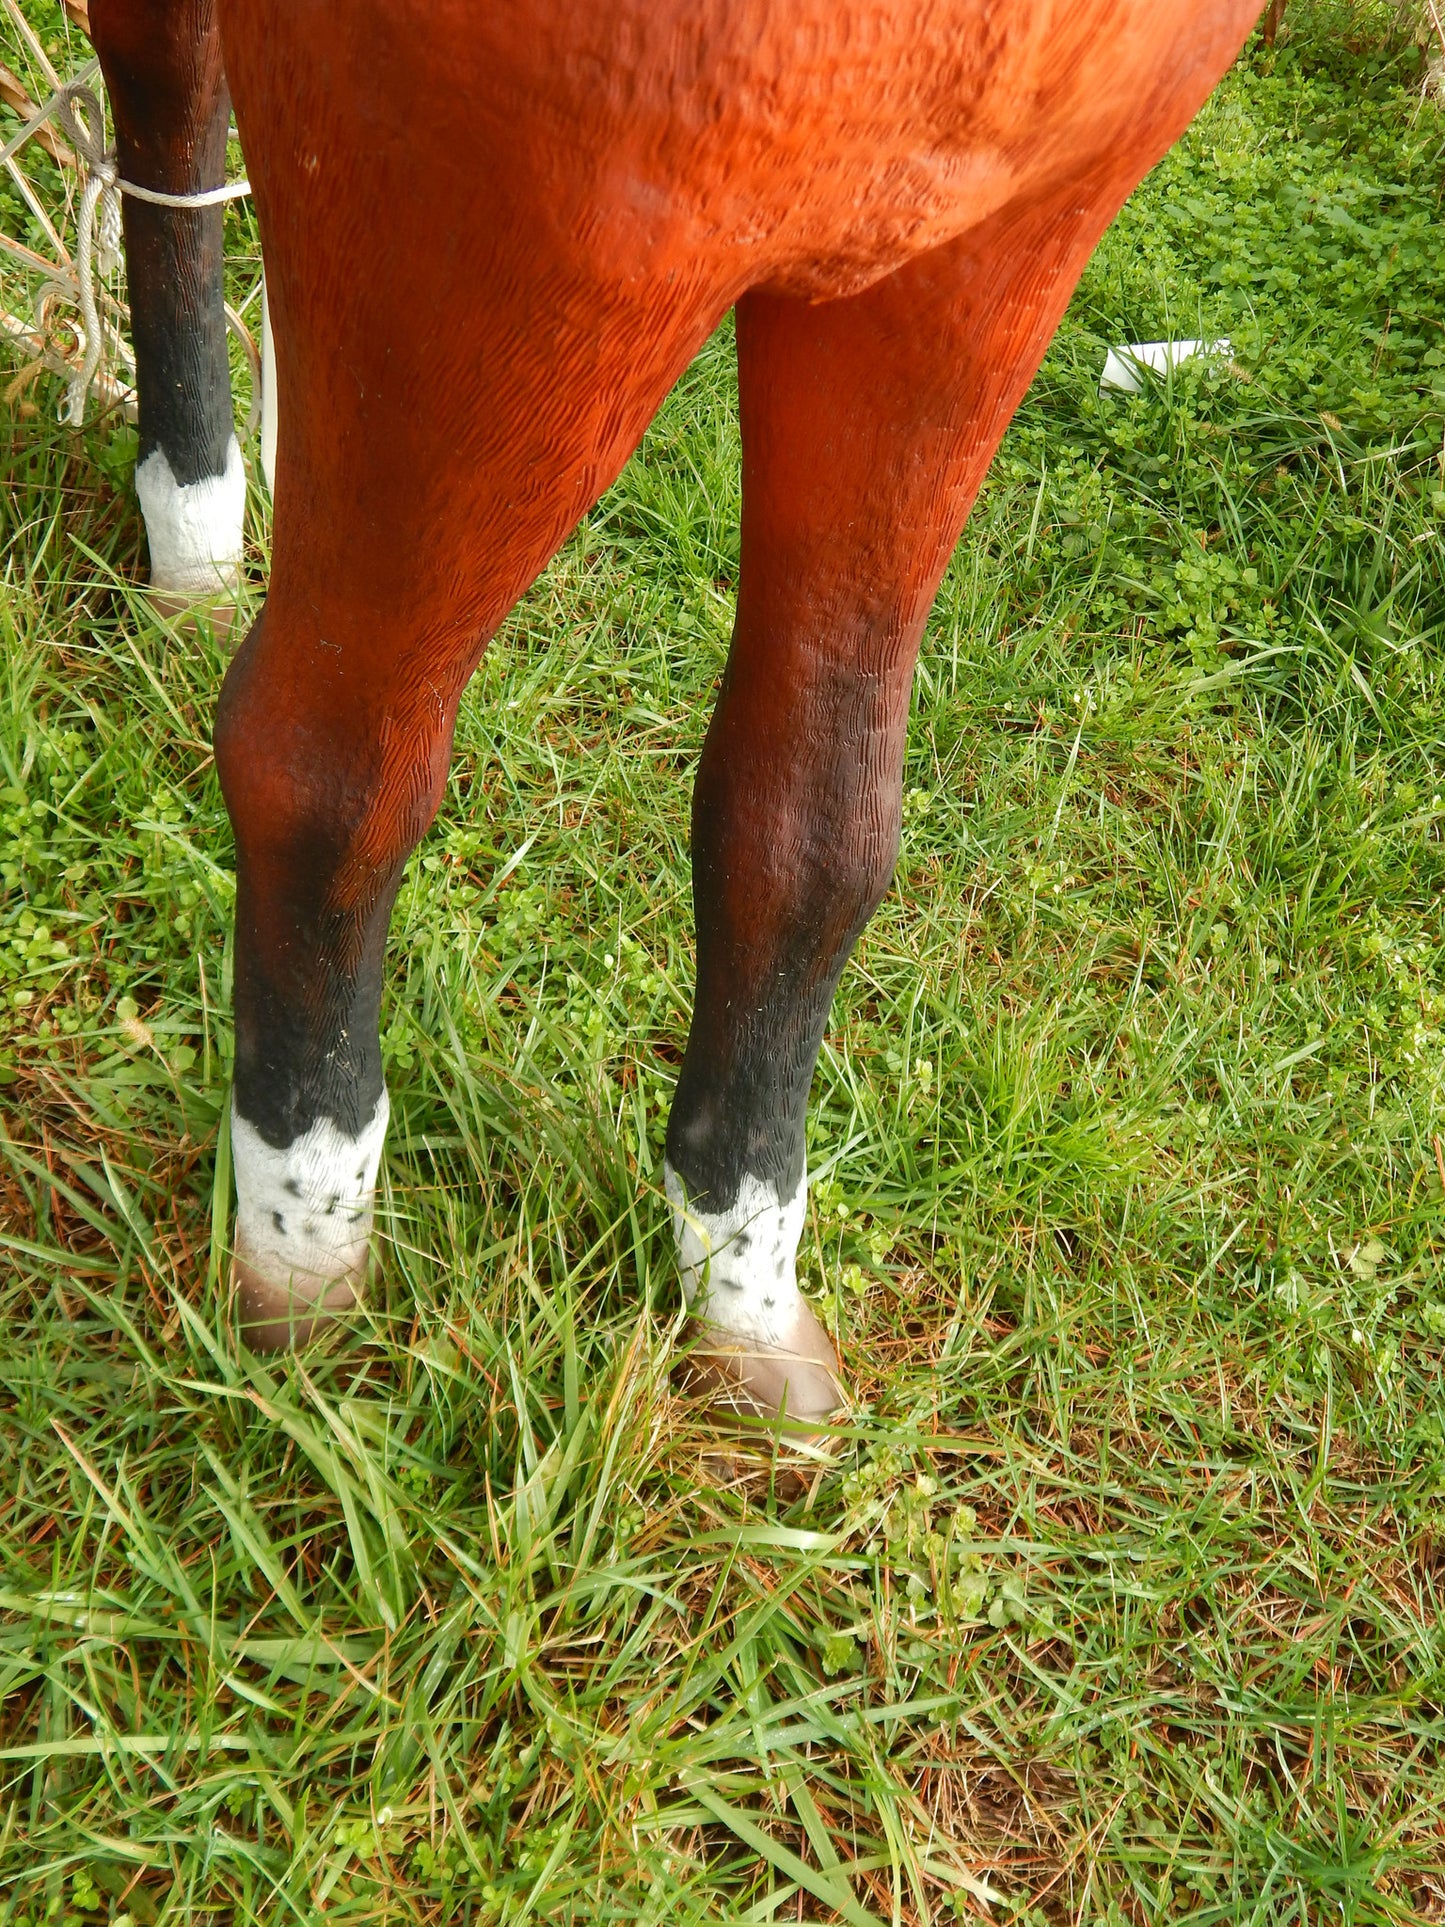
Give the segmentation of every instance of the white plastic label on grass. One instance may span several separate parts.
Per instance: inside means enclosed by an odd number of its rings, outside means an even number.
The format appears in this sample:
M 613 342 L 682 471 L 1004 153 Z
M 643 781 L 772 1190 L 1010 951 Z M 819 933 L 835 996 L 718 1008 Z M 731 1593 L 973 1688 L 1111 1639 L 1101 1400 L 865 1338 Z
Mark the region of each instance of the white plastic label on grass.
M 1100 381 L 1100 394 L 1111 390 L 1124 393 L 1139 393 L 1142 387 L 1141 370 L 1146 368 L 1157 375 L 1163 375 L 1171 368 L 1200 355 L 1230 356 L 1233 347 L 1227 337 L 1211 341 L 1192 339 L 1126 344 L 1108 351 Z

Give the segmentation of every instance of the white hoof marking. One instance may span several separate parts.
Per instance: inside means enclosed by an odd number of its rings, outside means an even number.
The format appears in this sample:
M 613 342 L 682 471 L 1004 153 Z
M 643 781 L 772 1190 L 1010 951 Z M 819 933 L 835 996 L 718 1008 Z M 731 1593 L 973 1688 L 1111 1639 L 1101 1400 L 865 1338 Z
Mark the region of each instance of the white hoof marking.
M 135 484 L 145 522 L 150 552 L 152 588 L 167 592 L 202 597 L 236 585 L 240 579 L 246 485 L 243 461 L 234 435 L 228 446 L 224 474 L 183 485 L 177 482 L 163 450 L 153 450 L 135 470 Z
M 805 1304 L 796 1282 L 795 1260 L 806 1211 L 806 1172 L 801 1175 L 795 1192 L 784 1200 L 773 1185 L 747 1173 L 732 1207 L 719 1213 L 688 1206 L 683 1181 L 668 1163 L 664 1165 L 665 1187 L 672 1209 L 684 1294 L 690 1310 L 729 1331 L 763 1344 L 778 1345 L 793 1328 L 800 1307 Z
M 358 1275 L 365 1267 L 373 1218 L 375 1186 L 389 1113 L 389 1102 L 384 1089 L 371 1119 L 355 1139 L 324 1117 L 282 1150 L 271 1146 L 232 1106 L 231 1141 L 237 1200 L 236 1246 L 251 1267 L 268 1282 L 286 1290 L 296 1280 L 330 1282 Z

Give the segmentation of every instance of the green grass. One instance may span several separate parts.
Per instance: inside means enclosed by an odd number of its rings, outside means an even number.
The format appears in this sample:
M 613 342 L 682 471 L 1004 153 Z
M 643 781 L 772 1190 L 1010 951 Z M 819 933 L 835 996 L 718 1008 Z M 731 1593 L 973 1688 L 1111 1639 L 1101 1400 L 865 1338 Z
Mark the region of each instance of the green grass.
M 854 1373 L 862 1408 L 848 1453 L 803 1496 L 719 1474 L 704 1426 L 667 1385 L 678 1297 L 658 1188 L 662 1131 L 691 996 L 687 791 L 729 628 L 738 513 L 735 396 L 726 328 L 678 386 L 637 459 L 513 618 L 467 695 L 449 794 L 398 903 L 383 1024 L 395 1117 L 385 1169 L 384 1288 L 365 1332 L 268 1364 L 236 1351 L 211 1234 L 225 1223 L 231 846 L 207 745 L 223 651 L 158 626 L 129 587 L 142 561 L 122 429 L 58 430 L 41 384 L 5 415 L 0 764 L 0 1921 L 726 1921 L 1389 1922 L 1445 1919 L 1445 1406 L 1445 917 L 1445 224 L 1445 121 L 1369 14 L 1294 1 L 1277 54 L 1254 48 L 1109 234 L 1001 454 L 939 598 L 918 677 L 899 879 L 844 980 L 813 1095 L 805 1269 Z M 1231 336 L 1235 365 L 1193 365 L 1134 401 L 1096 394 L 1105 344 L 1172 333 Z

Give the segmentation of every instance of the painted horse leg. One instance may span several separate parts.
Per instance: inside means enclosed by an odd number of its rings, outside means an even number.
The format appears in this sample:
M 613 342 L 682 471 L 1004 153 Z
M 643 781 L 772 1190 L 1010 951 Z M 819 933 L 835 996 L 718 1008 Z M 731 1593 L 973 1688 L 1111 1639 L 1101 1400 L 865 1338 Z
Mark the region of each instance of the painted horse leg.
M 743 525 L 739 599 L 729 662 L 699 768 L 693 814 L 694 893 L 698 936 L 698 998 L 667 1137 L 667 1170 L 686 1295 L 702 1326 L 693 1367 L 742 1410 L 817 1421 L 842 1403 L 835 1350 L 795 1283 L 795 1255 L 806 1212 L 804 1125 L 808 1092 L 832 996 L 851 948 L 891 880 L 900 834 L 901 772 L 913 664 L 934 592 L 1001 433 L 1034 372 L 1091 248 L 1133 181 L 1078 183 L 1057 208 L 1013 210 L 854 298 L 816 305 L 755 292 L 737 307 L 743 445 Z
M 459 698 L 492 631 L 621 466 L 667 389 L 705 336 L 706 322 L 667 326 L 662 290 L 649 315 L 614 335 L 630 366 L 607 371 L 605 424 L 591 408 L 595 368 L 585 353 L 572 366 L 555 338 L 543 345 L 548 406 L 538 407 L 544 373 L 518 356 L 497 359 L 503 381 L 477 380 L 468 406 L 508 443 L 505 460 L 484 461 L 446 496 L 424 501 L 388 456 L 397 443 L 383 391 L 371 389 L 352 419 L 286 407 L 286 357 L 298 333 L 277 336 L 282 362 L 276 553 L 267 604 L 228 672 L 214 730 L 217 762 L 237 844 L 232 1143 L 236 1193 L 235 1276 L 248 1343 L 264 1349 L 304 1341 L 318 1323 L 357 1302 L 365 1286 L 376 1181 L 389 1110 L 377 1037 L 386 929 L 406 859 L 431 822 L 444 788 Z M 296 441 L 318 421 L 358 455 L 341 509 L 312 511 L 335 496 L 300 479 L 311 463 Z M 411 436 L 436 436 L 419 460 L 435 462 L 458 429 L 456 416 L 419 416 L 408 397 L 400 406 Z M 560 417 L 581 437 L 566 444 L 551 433 Z M 418 367 L 409 344 L 398 343 L 396 365 Z M 436 311 L 397 303 L 405 317 Z M 523 493 L 515 476 L 543 478 Z
M 169 209 L 126 197 L 122 204 L 138 391 L 140 441 L 135 480 L 149 540 L 152 589 L 168 610 L 215 595 L 239 582 L 246 480 L 233 425 L 223 305 L 223 208 Z M 167 193 L 190 193 L 222 185 L 230 104 L 223 72 L 215 0 L 91 0 L 91 29 L 110 98 L 121 178 Z
M 261 1349 L 303 1342 L 319 1323 L 357 1303 L 365 1288 L 375 1189 L 388 1115 L 378 1030 L 386 928 L 407 857 L 428 827 L 443 794 L 459 698 L 491 632 L 620 465 L 677 370 L 671 368 L 633 408 L 613 411 L 629 442 L 599 467 L 595 446 L 564 451 L 519 439 L 498 491 L 516 471 L 547 476 L 543 524 L 509 529 L 506 512 L 461 488 L 423 521 L 386 453 L 392 444 L 376 406 L 353 445 L 373 447 L 371 462 L 352 475 L 346 508 L 287 542 L 281 532 L 296 479 L 294 433 L 314 417 L 282 406 L 278 472 L 277 552 L 267 604 L 229 669 L 217 714 L 214 750 L 237 845 L 232 1148 L 236 1195 L 235 1278 L 248 1342 Z M 479 382 L 476 406 L 518 422 L 517 400 Z M 477 568 L 476 531 L 496 537 L 492 571 Z M 552 394 L 567 395 L 566 367 L 552 367 Z M 450 416 L 436 421 L 438 448 L 457 425 Z M 380 545 L 391 581 L 376 579 Z
M 325 7 L 227 19 L 228 55 L 261 210 L 278 358 L 279 426 L 272 577 L 265 609 L 228 671 L 217 716 L 214 749 L 237 844 L 232 1141 L 237 1204 L 234 1244 L 242 1321 L 253 1346 L 295 1343 L 362 1293 L 387 1110 L 377 1027 L 387 923 L 406 858 L 430 821 L 443 791 L 459 697 L 492 631 L 629 455 L 658 404 L 717 318 L 717 296 L 675 280 L 622 273 L 602 283 L 547 255 L 548 225 L 530 205 L 507 217 L 478 204 L 478 192 L 513 180 L 505 168 L 458 169 L 445 117 L 426 118 L 394 147 L 341 117 L 373 111 L 370 91 L 306 98 L 326 83 L 326 58 L 348 29 Z M 419 198 L 385 172 L 398 152 L 430 186 Z M 437 98 L 453 97 L 448 47 L 437 43 Z M 370 235 L 366 274 L 356 273 L 350 236 Z M 494 272 L 478 267 L 476 248 L 510 248 Z M 407 204 L 407 219 L 375 223 L 372 209 Z M 329 117 L 330 139 L 313 147 L 306 128 Z M 294 77 L 285 90 L 268 85 L 275 70 Z M 388 98 L 409 117 L 405 89 Z
M 283 579 L 237 655 L 224 685 L 214 734 L 218 767 L 236 835 L 238 882 L 234 995 L 236 1038 L 231 1127 L 237 1210 L 234 1270 L 249 1340 L 260 1348 L 303 1340 L 318 1319 L 354 1304 L 365 1285 L 375 1186 L 388 1115 L 377 1031 L 385 930 L 406 856 L 431 819 L 444 779 L 454 710 L 435 702 L 408 713 L 409 690 L 387 681 L 357 701 L 356 640 L 335 622 L 309 625 L 294 619 Z

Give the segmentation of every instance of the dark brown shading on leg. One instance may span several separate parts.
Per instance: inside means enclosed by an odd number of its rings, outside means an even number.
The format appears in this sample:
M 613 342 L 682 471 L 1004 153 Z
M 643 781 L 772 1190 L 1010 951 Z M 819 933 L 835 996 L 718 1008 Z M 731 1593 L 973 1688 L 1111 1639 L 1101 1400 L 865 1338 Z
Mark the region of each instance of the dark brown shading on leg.
M 669 1161 L 699 1210 L 729 1211 L 749 1178 L 792 1198 L 803 1178 L 807 1096 L 833 993 L 852 946 L 891 881 L 900 836 L 902 764 L 913 664 L 938 582 L 1004 427 L 1034 372 L 1087 256 L 1131 181 L 1103 169 L 1039 205 L 1016 208 L 850 300 L 814 305 L 758 291 L 738 304 L 738 340 L 744 461 L 742 558 L 737 616 L 729 662 L 699 768 L 693 815 L 694 894 L 698 933 L 698 999 L 667 1138 Z M 771 1351 L 705 1326 L 700 1345 L 753 1407 L 818 1421 L 840 1404 L 832 1346 L 800 1298 L 799 1338 Z M 709 1321 L 743 1308 L 723 1290 L 708 1295 Z

